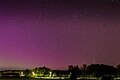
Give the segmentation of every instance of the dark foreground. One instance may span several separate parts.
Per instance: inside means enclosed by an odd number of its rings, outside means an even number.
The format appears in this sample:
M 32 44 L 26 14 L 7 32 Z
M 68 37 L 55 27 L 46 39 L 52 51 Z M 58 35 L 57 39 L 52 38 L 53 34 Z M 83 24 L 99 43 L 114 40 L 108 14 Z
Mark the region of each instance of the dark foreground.
M 68 79 L 27 79 L 15 78 L 0 78 L 0 80 L 70 80 Z M 84 79 L 79 79 L 82 80 L 86 80 Z M 87 80 L 88 80 L 88 79 L 87 78 Z
M 29 78 L 0 78 L 0 80 L 70 80 L 68 79 L 41 79 Z M 84 79 L 78 79 L 81 80 L 86 80 Z M 86 79 L 89 80 L 91 79 Z
M 40 79 L 34 78 L 0 78 L 0 80 L 71 80 L 69 79 L 42 79 L 38 78 Z M 102 80 L 100 79 L 77 79 L 80 80 Z M 116 80 L 120 80 L 120 79 L 113 79 Z

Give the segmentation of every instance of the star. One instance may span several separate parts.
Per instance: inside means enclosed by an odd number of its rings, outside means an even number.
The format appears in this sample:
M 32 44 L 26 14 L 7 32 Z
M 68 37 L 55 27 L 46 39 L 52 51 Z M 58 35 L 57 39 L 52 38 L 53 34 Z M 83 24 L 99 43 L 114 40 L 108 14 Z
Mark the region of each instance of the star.
M 114 2 L 114 0 L 111 1 Z

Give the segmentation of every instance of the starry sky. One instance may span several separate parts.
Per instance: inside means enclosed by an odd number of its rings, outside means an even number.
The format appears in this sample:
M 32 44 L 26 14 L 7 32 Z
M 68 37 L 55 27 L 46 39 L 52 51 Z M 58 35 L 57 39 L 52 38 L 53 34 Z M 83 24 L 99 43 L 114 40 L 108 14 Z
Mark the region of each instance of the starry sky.
M 90 64 L 95 63 L 115 65 L 120 63 L 120 0 L 0 0 L 0 68 L 8 68 L 19 69 L 34 68 L 38 66 L 46 66 L 52 69 L 63 69 L 67 68 L 68 65 L 75 65 Z

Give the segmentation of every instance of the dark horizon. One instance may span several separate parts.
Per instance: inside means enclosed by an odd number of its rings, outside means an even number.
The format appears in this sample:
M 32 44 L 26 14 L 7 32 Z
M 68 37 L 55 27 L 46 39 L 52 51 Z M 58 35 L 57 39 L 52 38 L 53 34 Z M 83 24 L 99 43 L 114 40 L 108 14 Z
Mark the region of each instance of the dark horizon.
M 64 68 L 58 68 L 54 69 L 56 68 L 51 68 L 47 66 L 37 66 L 32 68 L 26 67 L 26 68 L 12 67 L 0 67 L 0 71 L 13 70 L 24 70 L 29 69 L 27 70 L 32 70 L 36 68 L 40 68 L 38 67 L 44 68 L 42 67 L 48 68 L 52 70 L 68 70 L 69 68 L 69 66 L 73 66 L 77 67 L 77 66 L 81 69 L 82 68 L 84 68 L 84 66 L 89 67 L 87 66 L 96 65 L 102 65 L 111 66 L 115 68 L 120 68 L 120 64 L 115 65 L 103 64 L 95 63 L 91 63 L 93 64 L 86 64 L 78 65 L 74 65 L 70 64 L 71 65 L 64 66 Z

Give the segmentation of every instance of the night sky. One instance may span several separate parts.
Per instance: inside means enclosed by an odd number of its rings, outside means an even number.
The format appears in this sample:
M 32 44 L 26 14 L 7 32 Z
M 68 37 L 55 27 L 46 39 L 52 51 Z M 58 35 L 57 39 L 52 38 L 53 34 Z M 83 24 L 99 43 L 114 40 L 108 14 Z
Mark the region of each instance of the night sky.
M 67 68 L 68 65 L 75 65 L 90 64 L 94 63 L 115 65 L 120 63 L 120 0 L 0 0 L 0 68 L 8 68 L 19 69 L 34 68 L 38 66 L 45 66 L 54 69 L 63 69 Z

